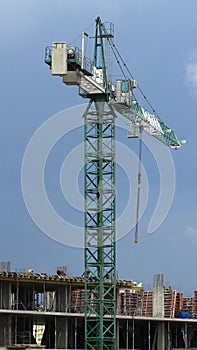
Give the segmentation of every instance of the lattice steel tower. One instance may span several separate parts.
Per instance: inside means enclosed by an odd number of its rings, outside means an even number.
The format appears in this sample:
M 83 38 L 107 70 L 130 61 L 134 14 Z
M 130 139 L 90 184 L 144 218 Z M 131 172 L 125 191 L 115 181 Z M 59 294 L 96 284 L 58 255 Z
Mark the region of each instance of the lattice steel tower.
M 116 343 L 116 261 L 115 234 L 115 147 L 114 143 L 115 129 L 114 122 L 115 118 L 113 110 L 106 102 L 105 97 L 101 97 L 90 101 L 89 105 L 85 114 L 85 267 L 86 271 L 85 278 L 85 295 L 86 299 L 85 320 L 86 349 L 115 349 Z

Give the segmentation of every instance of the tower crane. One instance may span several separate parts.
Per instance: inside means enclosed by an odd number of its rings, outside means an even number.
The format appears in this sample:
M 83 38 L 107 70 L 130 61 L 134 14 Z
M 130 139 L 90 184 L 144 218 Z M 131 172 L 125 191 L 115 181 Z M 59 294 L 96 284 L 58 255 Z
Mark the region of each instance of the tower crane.
M 67 85 L 73 85 L 78 86 L 80 96 L 89 100 L 84 116 L 84 138 L 85 148 L 84 171 L 84 188 L 85 208 L 84 212 L 85 240 L 84 258 L 85 262 L 85 350 L 116 350 L 116 205 L 115 182 L 115 110 L 128 120 L 136 136 L 136 130 L 144 131 L 169 147 L 177 149 L 181 147 L 181 143 L 177 138 L 174 132 L 153 114 L 141 107 L 134 97 L 134 91 L 137 87 L 137 83 L 132 77 L 127 68 L 128 77 L 124 74 L 123 79 L 116 80 L 115 86 L 112 82 L 108 73 L 109 66 L 105 56 L 105 41 L 120 63 L 120 56 L 113 42 L 114 28 L 112 23 L 104 24 L 98 16 L 95 27 L 94 48 L 93 62 L 86 57 L 84 51 L 85 32 L 82 36 L 82 49 L 70 46 L 65 42 L 54 42 L 51 47 L 47 47 L 45 51 L 45 61 L 50 67 L 52 75 L 62 77 L 62 81 Z

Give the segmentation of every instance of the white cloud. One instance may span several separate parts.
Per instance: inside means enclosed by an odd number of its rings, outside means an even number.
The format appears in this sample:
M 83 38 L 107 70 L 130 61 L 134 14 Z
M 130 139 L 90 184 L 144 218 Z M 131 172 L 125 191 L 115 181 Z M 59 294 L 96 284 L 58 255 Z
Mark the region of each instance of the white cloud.
M 196 229 L 192 227 L 188 226 L 185 231 L 185 233 L 188 237 L 192 239 L 197 243 L 197 229 Z
M 188 63 L 186 65 L 186 78 L 188 83 L 191 84 L 197 89 L 197 49 L 193 49 L 190 54 L 188 59 Z

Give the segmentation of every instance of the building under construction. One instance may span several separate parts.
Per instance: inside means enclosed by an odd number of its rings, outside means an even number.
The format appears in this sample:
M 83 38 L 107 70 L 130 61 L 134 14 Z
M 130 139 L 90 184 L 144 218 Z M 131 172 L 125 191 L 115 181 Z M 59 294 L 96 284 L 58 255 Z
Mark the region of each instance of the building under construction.
M 34 273 L 32 269 L 27 272 L 0 272 L 0 348 L 30 348 L 71 349 L 84 349 L 84 318 L 85 302 L 84 277 L 69 277 L 64 270 L 58 270 L 56 275 L 48 274 Z M 197 348 L 197 290 L 192 297 L 184 297 L 182 293 L 178 292 L 172 288 L 164 286 L 162 276 L 155 278 L 153 289 L 148 291 L 143 288 L 141 283 L 123 280 L 117 280 L 116 287 L 117 308 L 116 313 L 117 349 L 163 350 L 168 349 L 192 349 Z M 94 293 L 90 296 L 94 302 Z M 107 288 L 108 282 L 107 278 L 105 282 Z
M 145 132 L 171 149 L 181 148 L 181 143 L 177 138 L 173 130 L 163 123 L 152 107 L 131 73 L 113 41 L 114 35 L 114 27 L 112 23 L 103 23 L 98 16 L 95 22 L 95 33 L 93 47 L 93 61 L 86 54 L 86 44 L 89 37 L 88 33 L 82 32 L 81 48 L 70 46 L 65 42 L 54 42 L 45 49 L 45 62 L 50 69 L 52 75 L 61 77 L 64 84 L 78 87 L 78 94 L 89 102 L 83 115 L 84 125 L 84 230 L 85 237 L 84 275 L 80 277 L 69 277 L 64 270 L 59 270 L 56 275 L 44 274 L 35 274 L 32 270 L 21 273 L 1 272 L 0 277 L 0 347 L 43 347 L 53 349 L 111 350 L 122 349 L 158 350 L 197 347 L 196 297 L 184 298 L 182 294 L 164 286 L 161 278 L 156 279 L 153 290 L 145 291 L 142 286 L 130 281 L 117 281 L 116 274 L 116 143 L 115 121 L 117 113 L 129 123 L 129 138 L 139 138 L 139 161 L 137 179 L 135 243 L 138 243 L 138 225 L 140 202 L 142 143 L 142 133 Z M 115 58 L 120 75 L 119 79 L 112 72 L 112 58 Z M 138 91 L 139 95 L 148 105 L 150 112 L 142 107 L 134 91 Z

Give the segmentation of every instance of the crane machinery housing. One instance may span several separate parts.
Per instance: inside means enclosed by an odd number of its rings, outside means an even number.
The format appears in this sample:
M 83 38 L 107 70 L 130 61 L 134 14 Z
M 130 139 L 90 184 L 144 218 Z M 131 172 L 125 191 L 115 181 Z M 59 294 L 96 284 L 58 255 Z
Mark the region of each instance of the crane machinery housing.
M 146 132 L 169 147 L 175 149 L 180 148 L 181 144 L 174 132 L 161 121 L 156 115 L 145 110 L 137 101 L 134 95 L 137 84 L 118 52 L 113 42 L 114 28 L 112 23 L 104 23 L 97 16 L 95 30 L 93 62 L 85 56 L 84 44 L 87 33 L 82 33 L 82 49 L 70 46 L 65 42 L 54 42 L 51 47 L 47 47 L 45 51 L 45 62 L 50 66 L 52 75 L 62 77 L 63 83 L 78 86 L 80 96 L 89 100 L 84 116 L 84 138 L 85 148 L 84 171 L 84 192 L 85 208 L 84 212 L 85 240 L 85 252 L 84 256 L 85 264 L 85 350 L 116 350 L 116 227 L 115 158 L 115 110 L 127 119 L 132 127 L 134 137 L 137 130 Z M 116 80 L 115 85 L 112 81 L 109 62 L 107 62 L 104 42 L 107 44 L 118 63 L 122 62 L 125 69 L 126 66 L 127 74 L 121 67 L 122 79 Z

